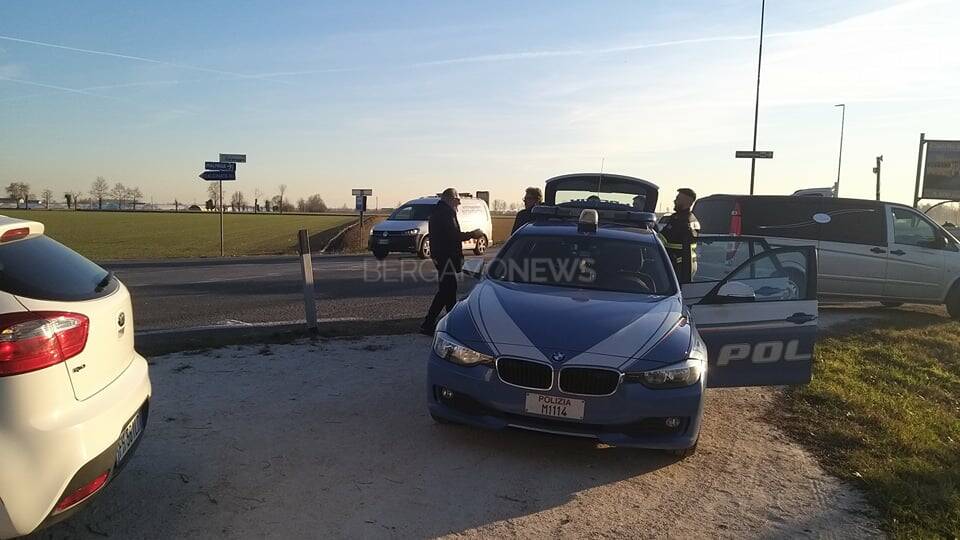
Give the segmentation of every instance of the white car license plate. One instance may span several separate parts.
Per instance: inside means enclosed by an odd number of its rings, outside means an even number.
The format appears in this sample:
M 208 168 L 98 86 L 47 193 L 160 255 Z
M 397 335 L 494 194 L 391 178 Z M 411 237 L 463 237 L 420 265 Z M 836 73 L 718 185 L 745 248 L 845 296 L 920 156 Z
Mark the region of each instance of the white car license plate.
M 384 245 L 389 244 L 389 240 L 387 239 L 379 239 L 378 242 L 378 244 Z
M 584 415 L 585 401 L 576 399 L 532 393 L 527 393 L 526 398 L 525 411 L 530 414 L 574 420 L 582 420 Z
M 143 423 L 141 420 L 141 414 L 139 411 L 130 422 L 125 426 L 120 435 L 116 455 L 116 463 L 120 463 L 142 433 L 143 429 Z

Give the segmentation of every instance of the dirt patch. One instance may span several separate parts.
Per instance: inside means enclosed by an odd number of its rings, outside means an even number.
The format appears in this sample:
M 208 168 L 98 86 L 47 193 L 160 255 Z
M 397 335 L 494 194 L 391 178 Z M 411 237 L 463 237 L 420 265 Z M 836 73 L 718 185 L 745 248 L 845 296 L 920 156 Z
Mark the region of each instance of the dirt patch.
M 494 432 L 432 423 L 425 404 L 425 355 L 430 339 L 420 336 L 393 336 L 270 345 L 271 356 L 261 357 L 263 346 L 232 347 L 201 358 L 176 354 L 160 357 L 151 369 L 155 396 L 145 437 L 127 468 L 90 507 L 44 535 L 56 538 L 74 538 L 269 537 L 433 537 L 446 535 L 476 537 L 710 537 L 879 536 L 861 496 L 823 471 L 809 454 L 768 421 L 780 395 L 774 389 L 710 391 L 698 454 L 680 462 L 662 453 L 605 447 L 588 440 L 514 431 Z M 186 361 L 195 369 L 175 372 Z
M 359 217 L 350 224 L 345 227 L 335 236 L 331 238 L 325 246 L 321 246 L 324 253 L 359 253 L 368 251 L 367 241 L 369 237 L 370 231 L 375 225 L 385 220 L 386 216 L 365 216 L 363 222 L 363 228 L 359 227 Z

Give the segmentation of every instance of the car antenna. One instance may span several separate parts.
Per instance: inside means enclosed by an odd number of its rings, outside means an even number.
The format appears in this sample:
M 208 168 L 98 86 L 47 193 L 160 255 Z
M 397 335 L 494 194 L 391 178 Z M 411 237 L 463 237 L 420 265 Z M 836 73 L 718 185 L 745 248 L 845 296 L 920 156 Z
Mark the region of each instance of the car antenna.
M 597 191 L 597 197 L 599 198 L 600 194 L 604 167 L 605 157 L 601 157 L 601 164 L 598 182 Z

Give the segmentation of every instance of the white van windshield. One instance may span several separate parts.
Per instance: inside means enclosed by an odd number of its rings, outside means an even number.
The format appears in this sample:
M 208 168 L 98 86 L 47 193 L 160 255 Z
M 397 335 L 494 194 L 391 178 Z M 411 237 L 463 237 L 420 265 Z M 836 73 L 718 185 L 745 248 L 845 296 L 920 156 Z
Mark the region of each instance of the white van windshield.
M 423 221 L 428 220 L 436 204 L 409 204 L 401 207 L 396 210 L 389 216 L 389 220 L 400 221 Z

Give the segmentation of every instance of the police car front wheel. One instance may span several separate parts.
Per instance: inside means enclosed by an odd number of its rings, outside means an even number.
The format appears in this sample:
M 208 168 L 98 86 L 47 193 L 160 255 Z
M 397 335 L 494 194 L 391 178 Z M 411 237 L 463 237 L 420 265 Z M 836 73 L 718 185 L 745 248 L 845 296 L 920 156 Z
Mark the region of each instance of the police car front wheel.
M 680 449 L 668 450 L 667 453 L 673 456 L 675 456 L 681 459 L 687 458 L 695 453 L 697 448 L 697 442 L 692 446 L 684 449 Z

